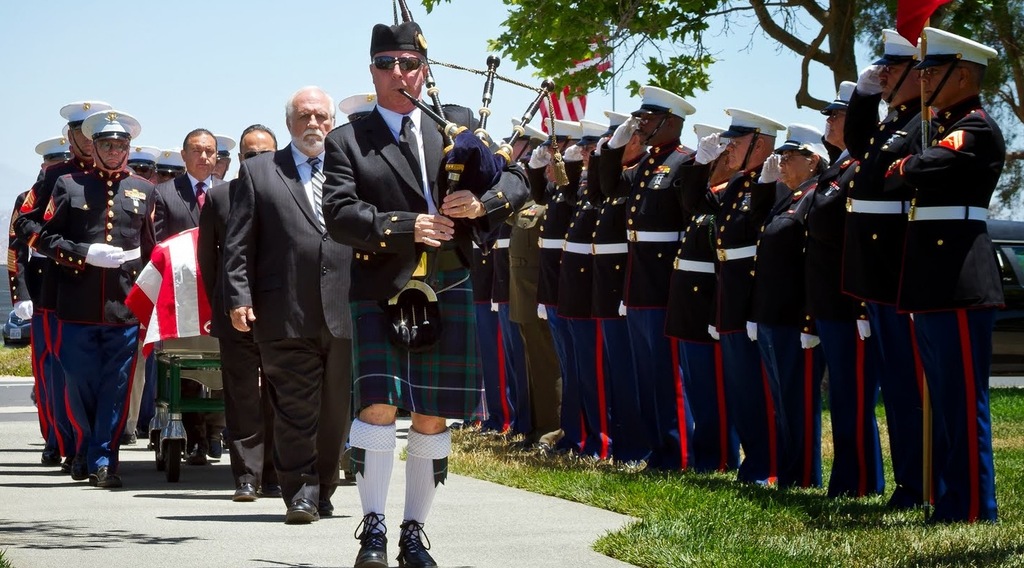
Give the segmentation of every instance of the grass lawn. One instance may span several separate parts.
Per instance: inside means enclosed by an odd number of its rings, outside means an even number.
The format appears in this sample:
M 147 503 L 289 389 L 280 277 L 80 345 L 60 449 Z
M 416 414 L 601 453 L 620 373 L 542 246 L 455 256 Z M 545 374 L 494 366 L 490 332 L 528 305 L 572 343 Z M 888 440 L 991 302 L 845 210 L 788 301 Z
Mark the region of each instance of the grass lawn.
M 509 450 L 506 439 L 456 431 L 451 462 L 452 472 L 575 501 L 636 517 L 639 521 L 599 539 L 593 547 L 601 553 L 641 567 L 724 566 L 1024 566 L 1024 389 L 996 389 L 991 392 L 1000 521 L 996 524 L 925 526 L 921 511 L 893 512 L 885 509 L 887 495 L 862 499 L 827 499 L 824 490 L 783 490 L 738 484 L 732 474 L 659 473 L 635 472 L 612 464 L 591 462 L 563 456 L 548 457 Z M 827 413 L 823 420 L 824 478 L 827 482 L 831 464 L 830 428 Z M 880 427 L 883 432 L 883 456 L 888 453 L 882 412 L 879 406 Z M 887 490 L 892 488 L 890 465 L 887 459 Z
M 0 568 L 12 568 L 10 562 L 6 559 L 5 554 L 6 550 L 0 550 Z
M 32 377 L 31 362 L 31 348 L 27 346 L 7 347 L 0 347 L 0 375 L 8 375 Z

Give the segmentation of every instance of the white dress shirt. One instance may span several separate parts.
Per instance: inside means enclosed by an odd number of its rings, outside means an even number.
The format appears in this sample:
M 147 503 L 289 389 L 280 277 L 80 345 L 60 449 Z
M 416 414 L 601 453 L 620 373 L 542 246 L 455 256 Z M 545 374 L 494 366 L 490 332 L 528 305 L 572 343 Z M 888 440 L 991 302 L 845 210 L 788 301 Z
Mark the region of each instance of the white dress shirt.
M 430 190 L 425 160 L 423 140 L 420 127 L 422 115 L 421 111 L 417 108 L 407 115 L 400 114 L 382 107 L 378 105 L 376 108 L 381 115 L 397 142 L 399 142 L 404 117 L 409 116 L 412 121 L 412 131 L 417 140 L 418 153 L 418 159 L 420 167 L 420 176 L 422 184 L 424 197 L 427 203 L 429 213 L 433 215 L 438 213 L 437 207 L 433 200 Z
M 315 214 L 317 207 L 314 198 L 312 184 L 312 168 L 308 161 L 310 157 L 301 152 L 294 144 L 290 145 L 294 161 L 305 193 Z M 321 153 L 317 156 L 320 160 L 319 168 L 323 173 L 324 165 L 325 151 L 321 151 Z

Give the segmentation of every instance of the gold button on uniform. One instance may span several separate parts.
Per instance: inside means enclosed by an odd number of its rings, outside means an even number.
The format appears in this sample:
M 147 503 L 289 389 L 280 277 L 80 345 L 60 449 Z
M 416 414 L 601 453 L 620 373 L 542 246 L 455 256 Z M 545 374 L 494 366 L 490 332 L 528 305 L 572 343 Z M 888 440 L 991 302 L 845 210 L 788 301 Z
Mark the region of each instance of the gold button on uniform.
M 937 246 L 942 246 L 944 243 L 945 242 L 941 239 L 937 240 Z
M 112 241 L 112 237 L 111 235 L 107 235 L 105 240 L 108 242 L 110 242 Z
M 106 227 L 110 231 L 113 227 L 112 223 L 108 223 L 107 222 Z

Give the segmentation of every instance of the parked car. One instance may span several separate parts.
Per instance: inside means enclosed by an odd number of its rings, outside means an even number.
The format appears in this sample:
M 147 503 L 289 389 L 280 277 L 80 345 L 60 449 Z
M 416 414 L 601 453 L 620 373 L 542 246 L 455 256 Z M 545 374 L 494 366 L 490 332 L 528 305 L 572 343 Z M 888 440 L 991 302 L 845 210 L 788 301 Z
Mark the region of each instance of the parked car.
M 2 330 L 2 336 L 4 345 L 21 345 L 28 344 L 31 339 L 31 321 L 18 318 L 12 310 L 9 314 L 8 320 L 4 324 Z
M 1000 270 L 1005 300 L 1005 307 L 997 312 L 993 342 L 993 354 L 991 370 L 993 374 L 1024 374 L 1024 222 L 988 220 L 988 229 L 993 242 Z

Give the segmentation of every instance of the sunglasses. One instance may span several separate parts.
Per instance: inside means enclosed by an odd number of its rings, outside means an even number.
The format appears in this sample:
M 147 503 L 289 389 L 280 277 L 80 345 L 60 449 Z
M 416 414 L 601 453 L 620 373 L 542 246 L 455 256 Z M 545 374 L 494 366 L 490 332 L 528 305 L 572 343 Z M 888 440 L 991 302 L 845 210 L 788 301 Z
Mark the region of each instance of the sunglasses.
M 134 172 L 141 176 L 146 177 L 152 174 L 155 170 L 154 166 L 134 165 L 131 167 Z
M 271 152 L 273 150 L 263 150 L 259 151 L 249 151 L 242 154 L 243 161 L 265 153 Z
M 389 70 L 393 69 L 396 62 L 402 71 L 411 71 L 419 69 L 425 62 L 421 59 L 417 57 L 404 57 L 384 56 L 375 56 L 372 61 L 374 67 L 380 70 Z
M 130 145 L 127 141 L 111 140 L 102 140 L 94 142 L 94 146 L 98 149 L 105 152 L 126 152 L 130 149 Z

